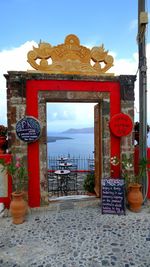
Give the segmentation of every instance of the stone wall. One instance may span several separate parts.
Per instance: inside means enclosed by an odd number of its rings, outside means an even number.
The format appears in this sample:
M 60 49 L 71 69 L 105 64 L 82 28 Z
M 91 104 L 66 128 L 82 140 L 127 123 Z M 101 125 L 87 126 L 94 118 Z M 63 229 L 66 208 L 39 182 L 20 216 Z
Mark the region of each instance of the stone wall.
M 136 76 L 128 75 L 120 75 L 119 77 L 121 88 L 121 111 L 124 113 L 129 115 L 134 123 L 134 83 L 136 79 Z M 134 155 L 134 138 L 133 131 L 132 133 L 125 137 L 122 137 L 121 140 L 121 156 L 124 154 L 126 154 L 129 158 L 131 155 L 133 159 L 134 158 L 133 153 Z
M 28 163 L 27 162 L 27 145 L 18 138 L 17 139 L 16 132 L 16 122 L 25 116 L 26 108 L 26 89 L 25 76 L 20 75 L 20 73 L 13 73 L 13 72 L 9 75 L 5 75 L 5 76 L 7 80 L 7 110 L 8 130 L 8 150 L 10 153 L 15 152 L 16 156 L 23 157 L 24 162 Z

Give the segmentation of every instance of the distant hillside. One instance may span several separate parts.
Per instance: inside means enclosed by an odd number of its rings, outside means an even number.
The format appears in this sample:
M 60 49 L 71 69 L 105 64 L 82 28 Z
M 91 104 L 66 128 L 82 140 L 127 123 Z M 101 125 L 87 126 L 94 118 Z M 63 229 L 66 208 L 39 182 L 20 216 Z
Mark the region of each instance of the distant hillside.
M 89 128 L 85 128 L 77 129 L 71 128 L 61 133 L 65 133 L 66 135 L 66 133 L 71 134 L 86 133 L 93 133 L 94 132 L 94 128 L 92 127 L 87 127 Z

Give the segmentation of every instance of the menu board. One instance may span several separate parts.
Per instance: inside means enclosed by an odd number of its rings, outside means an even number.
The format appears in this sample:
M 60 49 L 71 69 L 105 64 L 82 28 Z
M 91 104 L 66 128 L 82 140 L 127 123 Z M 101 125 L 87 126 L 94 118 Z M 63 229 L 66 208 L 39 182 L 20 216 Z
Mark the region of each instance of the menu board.
M 17 122 L 16 127 L 16 133 L 19 138 L 20 139 L 25 142 L 33 142 L 39 139 L 41 132 L 41 128 L 39 122 L 36 118 L 28 116 L 26 116 Z
M 125 213 L 125 186 L 124 179 L 120 179 L 104 178 L 106 179 L 102 179 L 102 214 L 113 214 L 124 215 Z

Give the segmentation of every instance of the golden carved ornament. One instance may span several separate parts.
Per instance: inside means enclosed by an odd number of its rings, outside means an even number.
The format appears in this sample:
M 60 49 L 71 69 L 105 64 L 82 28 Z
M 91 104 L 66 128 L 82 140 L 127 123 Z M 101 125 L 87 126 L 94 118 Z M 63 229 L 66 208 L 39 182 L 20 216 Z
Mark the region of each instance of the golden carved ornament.
M 106 76 L 106 71 L 113 66 L 113 57 L 110 55 L 108 55 L 108 51 L 105 50 L 103 45 L 99 47 L 94 47 L 90 49 L 84 46 L 80 45 L 80 40 L 76 35 L 70 34 L 65 39 L 65 43 L 56 46 L 52 46 L 48 43 L 40 42 L 38 48 L 34 47 L 33 46 L 33 50 L 29 51 L 27 55 L 27 61 L 35 70 L 47 73 L 62 74 L 73 74 L 94 75 L 100 75 L 105 74 Z M 107 73 L 107 75 L 114 75 L 111 73 Z

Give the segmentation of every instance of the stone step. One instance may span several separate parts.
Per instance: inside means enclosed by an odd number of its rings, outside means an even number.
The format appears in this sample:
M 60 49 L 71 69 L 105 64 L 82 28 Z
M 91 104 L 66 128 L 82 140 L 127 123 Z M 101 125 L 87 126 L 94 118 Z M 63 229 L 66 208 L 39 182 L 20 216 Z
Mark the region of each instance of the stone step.
M 95 196 L 91 196 L 85 195 L 87 196 L 74 195 L 76 196 L 66 196 L 55 198 L 54 199 L 50 198 L 49 205 L 44 207 L 32 208 L 30 208 L 29 213 L 32 213 L 36 211 L 38 212 L 41 211 L 56 211 L 58 212 L 62 210 L 71 209 L 75 209 L 87 207 L 93 207 L 100 206 L 100 204 L 101 200 Z

